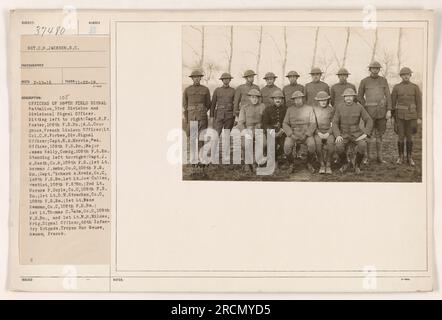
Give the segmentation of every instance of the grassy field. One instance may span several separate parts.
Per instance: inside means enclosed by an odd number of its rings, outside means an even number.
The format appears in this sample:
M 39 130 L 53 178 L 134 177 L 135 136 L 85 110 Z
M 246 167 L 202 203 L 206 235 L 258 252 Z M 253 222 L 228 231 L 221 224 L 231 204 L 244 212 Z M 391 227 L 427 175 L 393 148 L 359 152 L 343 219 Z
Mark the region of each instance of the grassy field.
M 332 165 L 333 174 L 326 175 L 317 173 L 311 173 L 306 169 L 305 160 L 300 159 L 295 162 L 296 169 L 292 174 L 289 167 L 285 167 L 277 168 L 273 174 L 268 176 L 259 176 L 252 172 L 246 172 L 243 165 L 210 165 L 204 169 L 204 174 L 199 170 L 195 170 L 189 165 L 183 165 L 183 180 L 207 180 L 230 181 L 313 181 L 352 182 L 356 181 L 367 182 L 420 182 L 422 178 L 421 162 L 422 158 L 422 143 L 421 126 L 414 138 L 414 145 L 413 156 L 416 166 L 412 167 L 407 164 L 396 165 L 397 153 L 397 136 L 394 132 L 391 123 L 389 122 L 384 138 L 384 158 L 388 164 L 379 164 L 373 160 L 367 165 L 362 167 L 363 172 L 359 175 L 355 174 L 353 168 L 349 168 L 344 174 L 338 172 L 339 164 Z

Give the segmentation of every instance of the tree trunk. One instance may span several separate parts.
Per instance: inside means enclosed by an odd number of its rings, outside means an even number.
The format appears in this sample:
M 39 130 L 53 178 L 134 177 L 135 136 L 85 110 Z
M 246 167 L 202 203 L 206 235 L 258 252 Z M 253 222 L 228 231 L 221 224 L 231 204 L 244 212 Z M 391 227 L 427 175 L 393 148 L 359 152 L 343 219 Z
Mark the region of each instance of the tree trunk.
M 402 28 L 399 28 L 398 42 L 397 57 L 398 64 L 397 65 L 397 73 L 399 74 L 401 67 L 402 62 L 401 59 L 401 51 L 402 33 Z
M 282 66 L 281 85 L 282 87 L 284 84 L 285 75 L 286 69 L 287 59 L 288 51 L 287 32 L 287 28 L 285 25 L 283 30 L 284 36 L 283 34 L 284 42 L 284 54 Z
M 228 72 L 231 73 L 231 69 L 233 53 L 233 26 L 231 26 L 230 29 L 230 51 L 228 65 Z
M 314 48 L 313 52 L 312 67 L 312 68 L 315 67 L 316 61 L 317 49 L 318 37 L 319 31 L 319 27 L 316 27 L 315 36 Z
M 343 58 L 341 67 L 343 68 L 345 67 L 347 55 L 349 43 L 351 30 L 350 27 L 347 27 L 346 32 L 346 40 L 344 50 Z
M 201 54 L 200 61 L 199 66 L 200 64 L 200 69 L 203 69 L 204 64 L 205 48 L 205 28 L 206 27 L 202 26 L 201 31 Z
M 257 58 L 256 67 L 257 79 L 258 85 L 260 80 L 259 77 L 259 69 L 261 57 L 262 45 L 263 32 L 263 28 L 262 26 L 260 27 L 258 43 L 258 49 Z
M 375 59 L 377 47 L 378 39 L 378 30 L 376 27 L 375 34 L 375 38 L 373 46 L 372 54 L 370 62 L 374 61 Z

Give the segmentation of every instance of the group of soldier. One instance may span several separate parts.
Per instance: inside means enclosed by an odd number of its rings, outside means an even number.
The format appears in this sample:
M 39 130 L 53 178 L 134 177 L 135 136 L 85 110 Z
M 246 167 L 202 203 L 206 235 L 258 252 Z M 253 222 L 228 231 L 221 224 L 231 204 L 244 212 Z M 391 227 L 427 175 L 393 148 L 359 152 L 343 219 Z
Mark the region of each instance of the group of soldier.
M 368 67 L 369 75 L 361 81 L 357 92 L 355 86 L 347 81 L 349 74 L 348 69 L 342 68 L 337 72 L 339 81 L 331 87 L 321 80 L 322 72 L 319 68 L 313 67 L 310 73 L 312 80 L 304 86 L 297 82 L 300 75 L 295 71 L 288 72 L 286 76 L 290 83 L 281 89 L 275 85 L 276 75 L 270 71 L 264 75 L 266 85 L 260 89 L 254 82 L 257 73 L 251 70 L 245 71 L 243 75 L 245 82 L 235 89 L 230 86 L 232 76 L 228 73 L 223 73 L 220 78 L 222 86 L 216 88 L 211 98 L 208 88 L 200 83 L 204 73 L 197 70 L 191 73 L 192 85 L 186 88 L 183 94 L 184 119 L 187 125 L 190 121 L 198 121 L 198 133 L 208 127 L 208 112 L 213 121 L 213 128 L 220 134 L 225 129 L 238 128 L 273 130 L 275 135 L 276 163 L 287 159 L 293 171 L 295 158 L 300 157 L 300 146 L 307 145 L 307 169 L 315 173 L 314 161 L 319 161 L 319 174 L 332 174 L 331 163 L 335 153 L 340 164 L 340 171 L 345 172 L 349 166 L 348 147 L 353 145 L 355 151 L 354 168 L 356 173 L 361 173 L 361 164 L 367 164 L 373 152 L 378 163 L 386 163 L 382 154 L 383 139 L 388 119 L 393 116 L 395 132 L 398 136 L 398 153 L 397 164 L 408 163 L 411 167 L 415 165 L 412 155 L 413 145 L 413 136 L 417 130 L 417 123 L 422 117 L 422 96 L 418 86 L 410 81 L 412 74 L 411 68 L 403 67 L 399 73 L 402 81 L 394 86 L 391 94 L 387 80 L 379 74 L 381 65 L 374 60 Z

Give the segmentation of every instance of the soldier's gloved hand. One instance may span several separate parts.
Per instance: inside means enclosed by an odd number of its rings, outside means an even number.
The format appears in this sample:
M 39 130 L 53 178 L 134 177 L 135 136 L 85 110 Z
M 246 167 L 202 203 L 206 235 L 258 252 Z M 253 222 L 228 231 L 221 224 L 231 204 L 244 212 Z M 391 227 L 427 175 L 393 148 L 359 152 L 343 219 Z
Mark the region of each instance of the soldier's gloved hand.
M 327 139 L 328 138 L 330 134 L 327 132 L 328 133 L 322 134 L 322 139 Z
M 422 119 L 420 118 L 417 119 L 417 124 L 422 124 Z
M 337 136 L 335 142 L 338 143 L 342 143 L 343 141 L 343 137 L 342 136 L 338 136 L 338 138 Z
M 392 114 L 390 110 L 388 110 L 386 114 L 386 118 L 387 120 L 390 119 Z

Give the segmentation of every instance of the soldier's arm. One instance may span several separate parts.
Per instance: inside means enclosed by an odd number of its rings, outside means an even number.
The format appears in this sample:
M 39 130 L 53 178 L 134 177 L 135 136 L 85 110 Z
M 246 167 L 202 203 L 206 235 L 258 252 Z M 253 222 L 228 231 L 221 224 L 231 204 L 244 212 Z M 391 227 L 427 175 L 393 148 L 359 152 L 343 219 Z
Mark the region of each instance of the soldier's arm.
M 333 134 L 333 120 L 335 113 L 336 108 L 335 110 L 334 106 L 330 116 L 330 127 L 328 131 L 326 131 L 330 134 Z
M 398 96 L 397 92 L 397 88 L 398 87 L 394 86 L 391 94 L 392 106 L 392 116 L 395 116 L 396 110 L 397 100 Z
M 235 116 L 238 116 L 239 114 L 239 104 L 241 96 L 241 88 L 240 86 L 235 90 L 234 101 L 234 112 Z
M 387 81 L 385 78 L 385 88 L 384 90 L 386 99 L 387 109 L 388 110 L 392 110 L 392 102 L 391 98 L 390 89 Z
M 361 116 L 364 123 L 364 130 L 363 130 L 365 134 L 370 135 L 372 131 L 373 127 L 373 121 L 372 119 L 364 107 L 361 107 Z
M 330 103 L 333 107 L 335 104 L 335 91 L 332 85 L 330 92 L 331 90 L 330 95 Z
M 293 133 L 289 123 L 289 116 L 290 110 L 288 109 L 285 115 L 283 122 L 283 130 L 287 136 L 291 136 L 292 134 Z
M 187 89 L 185 89 L 183 93 L 183 114 L 184 118 L 186 121 L 187 123 L 188 115 L 187 117 L 188 102 L 187 93 Z
M 262 128 L 266 130 L 266 129 L 270 128 L 270 116 L 268 108 L 264 108 L 264 110 L 262 116 Z
M 313 110 L 313 107 L 311 112 L 310 110 L 309 125 L 306 132 L 307 136 L 312 136 L 316 130 L 317 129 L 316 120 Z
M 205 96 L 205 104 L 206 110 L 210 110 L 211 108 L 211 103 L 210 90 L 207 88 Z
M 240 113 L 239 111 L 238 128 L 241 130 L 245 128 L 246 117 L 245 112 L 245 108 L 241 108 Z
M 422 119 L 422 94 L 418 86 L 416 84 L 416 93 L 415 95 L 416 99 L 416 103 L 418 118 L 421 119 Z
M 364 81 L 363 79 L 360 83 L 358 91 L 357 99 L 361 105 L 365 106 L 365 100 L 364 96 L 365 92 L 365 86 Z
M 337 137 L 341 135 L 339 127 L 340 125 L 340 118 L 339 111 L 340 110 L 336 109 L 332 120 L 332 126 L 331 128 L 333 133 L 335 137 Z
M 214 91 L 211 104 L 210 113 L 210 117 L 214 117 L 214 112 L 216 107 L 217 99 L 217 93 L 218 89 L 217 87 Z
M 328 84 L 326 84 L 325 86 L 325 90 L 330 96 L 330 88 Z

